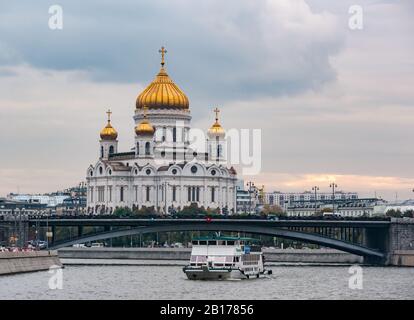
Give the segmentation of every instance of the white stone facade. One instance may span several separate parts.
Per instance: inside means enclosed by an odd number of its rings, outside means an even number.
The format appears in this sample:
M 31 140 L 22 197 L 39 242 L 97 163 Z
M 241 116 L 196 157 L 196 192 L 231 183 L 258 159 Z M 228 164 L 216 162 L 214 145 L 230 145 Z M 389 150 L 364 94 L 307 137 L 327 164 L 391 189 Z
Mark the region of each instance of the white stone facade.
M 169 166 L 156 166 L 153 161 L 145 163 L 139 159 L 132 159 L 120 166 L 118 162 L 100 160 L 88 169 L 88 208 L 95 213 L 111 213 L 116 207 L 125 207 L 141 209 L 142 206 L 153 207 L 160 213 L 168 212 L 172 208 L 178 209 L 196 202 L 201 207 L 213 209 L 217 208 L 222 209 L 226 207 L 231 214 L 235 206 L 235 179 L 230 170 L 222 166 L 213 164 L 209 165 L 195 161 L 185 163 L 176 163 Z

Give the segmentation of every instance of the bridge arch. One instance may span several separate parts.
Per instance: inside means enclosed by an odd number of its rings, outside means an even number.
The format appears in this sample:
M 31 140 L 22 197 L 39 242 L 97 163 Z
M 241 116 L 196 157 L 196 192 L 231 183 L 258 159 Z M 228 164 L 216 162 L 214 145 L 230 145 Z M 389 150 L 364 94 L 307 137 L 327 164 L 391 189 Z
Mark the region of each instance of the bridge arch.
M 58 242 L 51 245 L 49 249 L 57 249 L 77 244 L 96 241 L 113 238 L 140 234 L 162 232 L 198 231 L 218 231 L 241 232 L 271 236 L 306 242 L 344 251 L 361 256 L 382 259 L 386 256 L 383 253 L 373 249 L 359 245 L 315 234 L 288 230 L 279 228 L 251 225 L 230 225 L 226 223 L 215 222 L 217 223 L 202 223 L 192 224 L 170 225 L 146 226 L 128 229 L 116 230 L 87 235 L 74 239 Z

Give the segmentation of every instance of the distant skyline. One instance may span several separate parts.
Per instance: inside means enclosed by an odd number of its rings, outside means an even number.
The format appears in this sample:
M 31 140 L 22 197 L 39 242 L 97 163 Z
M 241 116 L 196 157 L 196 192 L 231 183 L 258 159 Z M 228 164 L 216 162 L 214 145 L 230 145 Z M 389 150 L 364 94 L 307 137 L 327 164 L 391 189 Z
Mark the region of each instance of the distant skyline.
M 329 191 L 329 183 L 334 180 L 342 191 L 358 191 L 361 196 L 380 196 L 389 200 L 414 198 L 414 89 L 414 43 L 411 38 L 414 27 L 414 5 L 412 1 L 365 0 L 357 2 L 363 9 L 364 26 L 362 30 L 351 30 L 348 25 L 350 7 L 355 1 L 293 0 L 241 0 L 196 2 L 191 0 L 110 2 L 90 1 L 60 1 L 63 11 L 63 30 L 51 30 L 48 26 L 50 1 L 24 1 L 0 4 L 0 197 L 12 192 L 37 193 L 51 192 L 74 186 L 85 179 L 87 166 L 98 156 L 99 132 L 106 123 L 106 110 L 111 107 L 113 124 L 119 133 L 119 150 L 129 150 L 133 145 L 133 115 L 136 97 L 154 77 L 159 68 L 158 48 L 167 47 L 166 67 L 169 74 L 190 99 L 193 127 L 207 129 L 214 120 L 213 108 L 219 105 L 221 122 L 224 128 L 262 128 L 262 171 L 258 176 L 239 177 L 266 186 L 266 190 L 303 191 L 318 185 L 322 191 Z

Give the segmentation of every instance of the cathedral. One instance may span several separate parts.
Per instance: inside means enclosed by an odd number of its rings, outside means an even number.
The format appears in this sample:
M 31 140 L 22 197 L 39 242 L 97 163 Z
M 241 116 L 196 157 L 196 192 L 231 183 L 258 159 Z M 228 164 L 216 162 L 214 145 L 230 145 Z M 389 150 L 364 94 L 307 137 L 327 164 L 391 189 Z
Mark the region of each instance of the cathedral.
M 137 96 L 134 116 L 135 128 L 131 128 L 131 132 L 134 136 L 134 144 L 129 152 L 118 151 L 118 134 L 111 122 L 111 113 L 109 109 L 107 123 L 100 133 L 98 161 L 87 169 L 87 207 L 90 214 L 111 214 L 115 209 L 128 207 L 134 211 L 149 208 L 160 214 L 168 214 L 179 211 L 187 206 L 194 205 L 225 214 L 233 214 L 236 208 L 236 188 L 237 174 L 234 168 L 226 166 L 226 134 L 219 122 L 219 109 L 215 109 L 215 122 L 203 135 L 202 148 L 195 148 L 192 139 L 190 105 L 189 100 L 182 90 L 175 84 L 166 72 L 165 63 L 165 47 L 160 50 L 161 56 L 161 68 L 153 81 Z

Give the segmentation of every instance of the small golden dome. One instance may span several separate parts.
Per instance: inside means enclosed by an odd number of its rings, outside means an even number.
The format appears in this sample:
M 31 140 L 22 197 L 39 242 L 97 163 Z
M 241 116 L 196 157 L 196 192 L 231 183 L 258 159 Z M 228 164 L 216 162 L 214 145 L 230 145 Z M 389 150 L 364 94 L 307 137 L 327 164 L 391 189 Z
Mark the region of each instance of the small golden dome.
M 109 110 L 107 111 L 108 117 L 108 122 L 106 126 L 101 130 L 100 135 L 101 139 L 104 140 L 116 140 L 118 136 L 118 134 L 116 130 L 112 127 L 110 120 L 110 116 L 112 112 Z
M 144 118 L 135 128 L 135 133 L 138 135 L 153 135 L 155 131 L 155 130 L 151 124 L 149 122 L 146 117 L 146 112 L 147 108 L 145 105 L 144 110 Z
M 218 113 L 221 111 L 217 108 L 216 107 L 214 111 L 216 114 L 215 123 L 212 125 L 208 131 L 209 136 L 213 137 L 218 136 L 222 137 L 225 136 L 225 131 L 218 121 Z
M 164 67 L 164 54 L 167 52 L 163 46 L 159 52 L 162 54 L 161 69 L 152 83 L 137 97 L 136 104 L 136 108 L 139 109 L 146 106 L 150 109 L 189 109 L 189 100 L 182 90 L 176 85 L 168 75 Z

